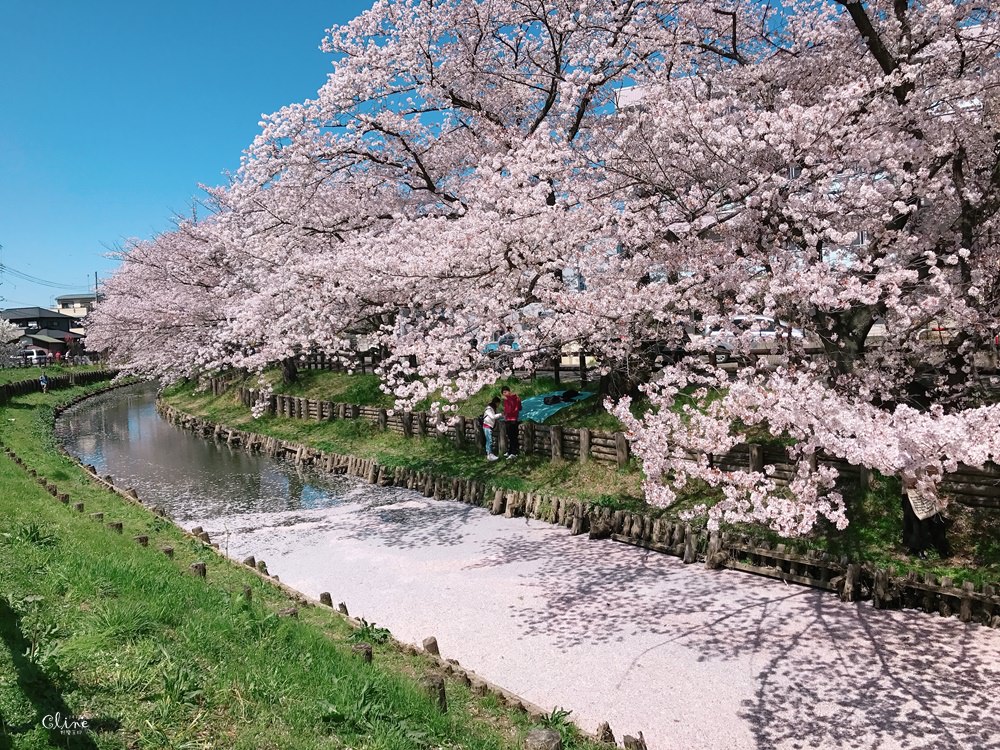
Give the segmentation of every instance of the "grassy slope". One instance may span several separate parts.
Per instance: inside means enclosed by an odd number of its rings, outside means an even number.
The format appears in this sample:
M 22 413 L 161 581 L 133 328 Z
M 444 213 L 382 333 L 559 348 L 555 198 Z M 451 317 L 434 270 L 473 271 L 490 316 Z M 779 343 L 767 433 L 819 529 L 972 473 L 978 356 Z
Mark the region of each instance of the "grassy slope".
M 374 426 L 362 421 L 309 422 L 278 417 L 266 417 L 254 420 L 247 409 L 238 404 L 232 392 L 217 397 L 206 391 L 196 392 L 189 386 L 173 386 L 164 393 L 168 401 L 187 411 L 230 426 L 284 439 L 303 442 L 324 450 L 378 459 L 381 464 L 417 468 L 460 477 L 477 478 L 508 489 L 569 494 L 588 499 L 611 498 L 639 498 L 641 494 L 641 474 L 633 467 L 623 472 L 608 464 L 569 462 L 555 463 L 536 457 L 521 457 L 517 461 L 488 463 L 474 450 L 458 451 L 447 441 L 431 438 L 406 438 L 391 432 L 381 432 Z M 327 396 L 336 401 L 338 396 Z
M 389 407 L 393 406 L 393 398 L 380 390 L 378 377 L 370 374 L 353 374 L 315 370 L 300 371 L 298 382 L 291 384 L 282 384 L 279 371 L 270 371 L 264 374 L 264 380 L 273 386 L 276 392 L 315 399 L 375 406 Z M 595 390 L 596 384 L 563 379 L 558 385 L 552 378 L 545 377 L 526 381 L 511 378 L 500 381 L 460 404 L 458 413 L 467 417 L 481 416 L 490 399 L 499 395 L 502 387 L 507 384 L 524 399 L 533 396 L 571 388 L 578 390 Z M 623 427 L 615 417 L 606 412 L 600 399 L 595 397 L 558 411 L 547 423 L 614 431 Z M 258 387 L 259 381 L 255 375 L 238 382 L 249 387 Z
M 3 574 L 0 604 L 0 748 L 94 747 L 105 748 L 417 748 L 430 747 L 513 748 L 526 729 L 526 717 L 501 710 L 495 698 L 475 698 L 463 687 L 448 683 L 449 714 L 439 715 L 414 683 L 427 664 L 388 645 L 376 647 L 374 668 L 351 656 L 348 625 L 326 608 L 303 608 L 296 620 L 273 614 L 290 603 L 280 590 L 239 566 L 227 562 L 161 519 L 90 483 L 70 461 L 55 452 L 50 430 L 52 402 L 83 391 L 77 388 L 45 396 L 36 393 L 0 410 L 0 437 L 32 466 L 87 508 L 83 515 L 57 502 L 6 457 L 0 454 L 0 561 Z M 56 713 L 87 716 L 104 731 L 69 739 L 41 728 L 41 716 Z M 125 524 L 121 537 L 88 517 L 95 510 Z M 197 579 L 185 571 L 194 560 L 208 563 L 208 580 Z M 131 538 L 140 533 L 150 536 L 150 547 L 139 547 Z M 177 557 L 171 561 L 158 550 L 163 544 L 175 547 Z M 237 594 L 249 586 L 252 603 Z
M 170 401 L 182 409 L 227 425 L 309 444 L 325 450 L 377 459 L 382 463 L 432 470 L 447 475 L 482 479 L 500 487 L 594 500 L 616 507 L 627 507 L 676 518 L 697 502 L 712 503 L 717 495 L 705 493 L 692 483 L 682 501 L 666 511 L 646 506 L 642 498 L 642 474 L 634 462 L 624 471 L 599 463 L 553 462 L 528 456 L 513 463 L 489 463 L 471 451 L 457 451 L 451 444 L 433 439 L 407 439 L 360 422 L 315 423 L 271 417 L 255 420 L 229 395 L 214 397 L 208 393 L 194 393 L 190 386 L 176 386 L 168 392 Z M 737 530 L 775 542 L 797 542 L 856 560 L 865 560 L 901 572 L 911 570 L 964 580 L 1000 580 L 1000 512 L 971 509 L 954 503 L 950 512 L 956 523 L 948 535 L 956 554 L 950 560 L 941 560 L 931 551 L 927 560 L 910 559 L 901 545 L 902 520 L 898 481 L 882 477 L 864 498 L 852 498 L 849 513 L 851 524 L 844 533 L 822 525 L 809 540 L 786 540 L 761 527 L 741 527 Z M 352 378 L 375 378 L 314 371 L 305 374 L 304 385 L 313 398 L 340 400 Z M 510 383 L 524 397 L 557 389 L 552 380 L 542 379 L 531 383 Z M 478 394 L 460 408 L 460 414 L 477 415 L 492 393 Z M 611 416 L 596 410 L 591 415 L 591 427 L 612 429 Z M 581 404 L 558 413 L 562 424 L 575 424 L 573 410 L 586 408 Z M 334 384 L 342 390 L 326 391 L 327 384 Z M 769 436 L 753 435 L 758 440 Z
M 43 372 L 50 376 L 62 375 L 74 372 L 84 372 L 99 369 L 99 366 L 75 366 L 71 367 L 63 365 L 49 365 L 45 367 L 7 368 L 0 368 L 0 384 L 4 384 L 17 381 L 38 379 Z

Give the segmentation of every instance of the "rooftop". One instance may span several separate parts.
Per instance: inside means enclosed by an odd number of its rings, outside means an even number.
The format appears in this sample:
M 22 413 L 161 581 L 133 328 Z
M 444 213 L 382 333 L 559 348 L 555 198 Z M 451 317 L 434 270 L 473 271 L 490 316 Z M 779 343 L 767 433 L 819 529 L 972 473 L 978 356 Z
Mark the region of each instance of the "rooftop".
M 10 308 L 0 311 L 0 317 L 11 321 L 44 318 L 66 318 L 76 320 L 72 316 L 68 316 L 58 312 L 44 308 L 36 307 L 22 307 L 20 308 Z

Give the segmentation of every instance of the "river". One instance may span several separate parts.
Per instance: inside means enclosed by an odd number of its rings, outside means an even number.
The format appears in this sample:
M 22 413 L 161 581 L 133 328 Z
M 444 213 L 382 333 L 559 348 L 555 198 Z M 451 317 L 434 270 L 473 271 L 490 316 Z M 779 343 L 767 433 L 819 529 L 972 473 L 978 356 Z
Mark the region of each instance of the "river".
M 565 707 L 586 731 L 608 720 L 617 736 L 642 730 L 651 749 L 750 748 L 1000 748 L 1000 632 L 912 611 L 880 612 L 866 604 L 844 605 L 829 594 L 730 571 L 715 571 L 609 541 L 591 541 L 542 522 L 491 516 L 486 510 L 452 502 L 435 502 L 409 490 L 371 487 L 355 479 L 325 475 L 198 437 L 160 420 L 154 409 L 155 390 L 145 385 L 97 396 L 66 412 L 57 424 L 57 435 L 71 453 L 138 492 L 143 501 L 159 505 L 182 527 L 203 526 L 234 559 L 256 554 L 284 582 L 314 597 L 326 590 L 354 614 L 389 628 L 398 639 L 414 643 L 436 635 L 443 655 L 546 708 Z

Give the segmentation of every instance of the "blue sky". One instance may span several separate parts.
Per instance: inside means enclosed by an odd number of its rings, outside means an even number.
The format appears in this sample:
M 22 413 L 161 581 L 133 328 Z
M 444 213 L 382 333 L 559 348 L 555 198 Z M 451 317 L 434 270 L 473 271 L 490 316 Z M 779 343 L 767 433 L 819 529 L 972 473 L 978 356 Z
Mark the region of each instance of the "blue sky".
M 188 212 L 200 184 L 221 184 L 257 131 L 260 115 L 314 95 L 331 69 L 331 58 L 318 50 L 326 28 L 348 20 L 371 5 L 368 1 L 283 0 L 279 3 L 256 0 L 175 0 L 168 2 L 49 0 L 8 0 L 0 12 L 0 262 L 15 270 L 72 288 L 56 288 L 30 283 L 4 273 L 0 278 L 0 307 L 50 305 L 57 295 L 93 290 L 94 271 L 104 278 L 114 270 L 114 262 L 103 256 L 124 237 L 147 237 L 169 228 L 172 215 Z

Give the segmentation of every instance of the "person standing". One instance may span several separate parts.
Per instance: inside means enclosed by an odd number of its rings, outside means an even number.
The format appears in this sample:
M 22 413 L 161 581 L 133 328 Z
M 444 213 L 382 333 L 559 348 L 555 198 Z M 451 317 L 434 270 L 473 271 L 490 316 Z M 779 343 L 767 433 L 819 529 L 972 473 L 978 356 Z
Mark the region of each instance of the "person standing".
M 497 421 L 501 419 L 501 415 L 499 411 L 501 403 L 499 397 L 494 397 L 486 407 L 483 418 L 483 427 L 487 460 L 492 461 L 498 460 L 498 456 L 493 451 L 493 432 Z
M 519 417 L 522 405 L 521 399 L 507 385 L 500 389 L 503 397 L 503 408 L 507 437 L 507 452 L 504 458 L 511 459 L 517 456 L 519 452 Z
M 49 382 L 47 375 L 43 372 L 40 377 L 39 381 L 42 393 L 47 393 Z

